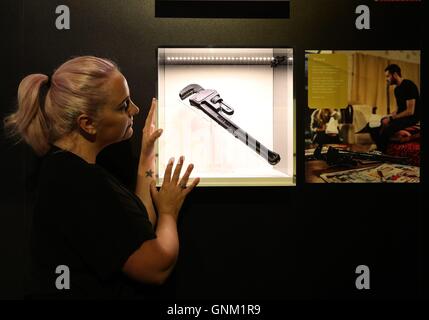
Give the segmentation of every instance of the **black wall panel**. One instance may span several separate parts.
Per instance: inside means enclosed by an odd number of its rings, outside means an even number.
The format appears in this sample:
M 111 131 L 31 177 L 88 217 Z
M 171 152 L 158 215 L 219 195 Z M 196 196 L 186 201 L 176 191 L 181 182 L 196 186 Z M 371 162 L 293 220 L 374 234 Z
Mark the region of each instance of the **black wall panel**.
M 57 0 L 37 1 L 23 0 L 18 1 L 2 1 L 2 47 L 7 57 L 1 66 L 8 78 L 2 81 L 2 116 L 13 107 L 17 85 L 24 75 L 36 72 L 49 73 L 70 56 L 88 54 L 111 58 L 119 64 L 128 81 L 133 99 L 142 111 L 135 121 L 135 135 L 131 140 L 106 148 L 99 157 L 99 161 L 132 188 L 135 181 L 135 166 L 139 151 L 141 131 L 151 98 L 156 94 L 157 65 L 155 52 L 158 46 L 279 47 L 291 46 L 295 49 L 294 80 L 297 102 L 297 163 L 298 185 L 294 188 L 197 188 L 185 203 L 179 225 L 181 251 L 176 270 L 166 286 L 158 290 L 157 297 L 209 299 L 214 298 L 284 299 L 295 298 L 351 298 L 362 299 L 415 298 L 423 295 L 422 234 L 421 215 L 428 207 L 424 199 L 425 176 L 421 185 L 376 186 L 350 185 L 304 185 L 303 145 L 305 94 L 304 49 L 417 50 L 422 47 L 421 22 L 423 17 L 418 3 L 387 4 L 373 1 L 313 0 L 291 0 L 289 19 L 266 19 L 156 18 L 154 0 L 98 0 L 78 1 L 62 0 L 61 4 L 69 5 L 71 15 L 71 29 L 60 31 L 55 28 Z M 24 295 L 28 252 L 27 229 L 32 215 L 27 203 L 31 196 L 25 177 L 32 172 L 34 158 L 24 145 L 13 146 L 3 141 L 1 153 L 0 272 L 0 298 L 18 298 Z M 372 288 L 368 293 L 355 289 L 355 267 L 362 264 L 370 266 L 372 273 Z M 360 31 L 355 28 L 355 7 L 366 2 L 371 10 L 371 29 Z

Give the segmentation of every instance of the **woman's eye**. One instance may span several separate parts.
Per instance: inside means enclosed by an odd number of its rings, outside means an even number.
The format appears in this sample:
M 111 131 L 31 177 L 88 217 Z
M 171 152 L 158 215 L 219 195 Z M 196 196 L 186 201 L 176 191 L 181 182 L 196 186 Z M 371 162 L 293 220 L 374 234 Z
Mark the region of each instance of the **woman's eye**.
M 129 107 L 130 101 L 128 100 L 124 102 L 122 106 L 122 109 L 125 110 Z

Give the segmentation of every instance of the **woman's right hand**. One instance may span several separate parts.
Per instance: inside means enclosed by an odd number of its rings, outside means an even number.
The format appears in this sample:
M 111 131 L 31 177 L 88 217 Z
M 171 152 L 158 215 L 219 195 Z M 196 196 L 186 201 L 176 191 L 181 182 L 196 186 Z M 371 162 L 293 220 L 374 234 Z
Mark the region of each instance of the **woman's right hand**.
M 193 169 L 193 164 L 189 165 L 183 177 L 179 180 L 181 171 L 184 161 L 184 157 L 181 156 L 175 168 L 173 175 L 172 174 L 174 162 L 174 158 L 170 159 L 165 171 L 163 183 L 159 191 L 156 188 L 154 180 L 151 184 L 151 195 L 159 214 L 171 214 L 177 222 L 178 215 L 181 208 L 186 197 L 199 182 L 199 178 L 194 179 L 191 185 L 187 187 L 187 183 L 190 175 Z
M 147 116 L 143 130 L 142 142 L 140 156 L 140 163 L 143 167 L 148 164 L 155 164 L 155 141 L 160 137 L 162 133 L 162 129 L 155 130 L 155 122 L 156 116 L 157 102 L 156 98 L 153 98 L 149 112 Z

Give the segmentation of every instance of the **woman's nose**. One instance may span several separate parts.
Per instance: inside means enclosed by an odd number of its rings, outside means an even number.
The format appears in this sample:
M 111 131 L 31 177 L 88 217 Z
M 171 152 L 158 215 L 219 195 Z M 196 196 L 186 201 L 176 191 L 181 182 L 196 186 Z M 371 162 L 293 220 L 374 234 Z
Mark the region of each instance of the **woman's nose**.
M 135 115 L 139 113 L 139 109 L 133 102 L 132 104 L 132 108 L 130 108 L 130 113 L 131 115 Z

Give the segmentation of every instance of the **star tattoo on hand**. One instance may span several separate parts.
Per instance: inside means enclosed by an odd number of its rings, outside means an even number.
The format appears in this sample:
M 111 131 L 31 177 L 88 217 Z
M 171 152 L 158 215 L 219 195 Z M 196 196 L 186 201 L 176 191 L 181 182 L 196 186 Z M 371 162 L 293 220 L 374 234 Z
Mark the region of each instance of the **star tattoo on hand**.
M 145 172 L 147 178 L 148 177 L 152 177 L 154 172 L 150 169 L 149 170 Z

